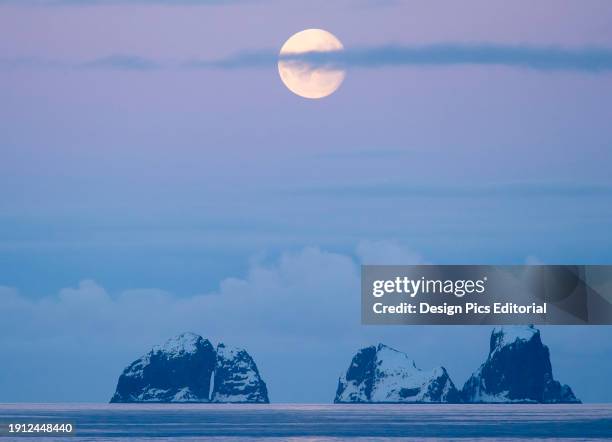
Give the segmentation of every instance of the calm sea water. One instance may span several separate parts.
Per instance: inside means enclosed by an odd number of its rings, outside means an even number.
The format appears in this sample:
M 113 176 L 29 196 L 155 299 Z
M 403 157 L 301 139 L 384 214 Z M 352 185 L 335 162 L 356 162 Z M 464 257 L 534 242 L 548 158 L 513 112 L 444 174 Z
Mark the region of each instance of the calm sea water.
M 385 441 L 403 437 L 413 440 L 468 439 L 491 440 L 551 439 L 602 440 L 612 439 L 612 404 L 598 405 L 304 405 L 300 404 L 246 405 L 195 404 L 188 405 L 50 404 L 0 404 L 0 423 L 4 428 L 8 422 L 70 422 L 76 426 L 76 435 L 69 438 L 63 437 L 0 436 L 0 440 L 70 441 L 191 441 L 200 440 L 223 441 L 242 441 L 254 439 L 261 441 L 339 441 L 357 438 L 370 441 Z

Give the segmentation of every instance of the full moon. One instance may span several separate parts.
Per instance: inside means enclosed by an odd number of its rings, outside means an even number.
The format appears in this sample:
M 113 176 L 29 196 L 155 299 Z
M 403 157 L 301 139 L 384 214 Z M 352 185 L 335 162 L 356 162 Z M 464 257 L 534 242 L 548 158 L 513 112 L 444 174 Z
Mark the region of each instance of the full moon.
M 278 63 L 278 68 L 281 79 L 287 88 L 294 93 L 304 98 L 317 99 L 331 95 L 340 87 L 346 75 L 345 71 L 341 69 L 333 69 L 321 67 L 313 67 L 298 61 L 281 59 Z M 321 29 L 308 29 L 292 35 L 280 49 L 280 56 L 312 52 L 338 51 L 343 49 L 342 43 L 331 33 Z

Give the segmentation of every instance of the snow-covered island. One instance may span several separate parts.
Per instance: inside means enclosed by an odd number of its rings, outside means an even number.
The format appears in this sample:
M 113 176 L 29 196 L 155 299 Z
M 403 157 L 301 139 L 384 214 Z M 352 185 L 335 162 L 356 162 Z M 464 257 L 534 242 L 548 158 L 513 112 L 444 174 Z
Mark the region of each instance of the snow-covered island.
M 488 358 L 465 384 L 462 390 L 458 392 L 445 367 L 439 367 L 429 371 L 419 369 L 408 355 L 382 344 L 361 349 L 354 356 L 346 372 L 340 376 L 334 403 L 580 403 L 569 386 L 561 384 L 553 378 L 548 348 L 542 343 L 539 330 L 532 326 L 506 326 L 495 328 L 492 333 Z
M 532 326 L 505 326 L 495 328 L 491 334 L 489 355 L 486 360 L 470 378 L 465 384 L 462 390 L 462 398 L 464 402 L 475 403 L 580 403 L 569 386 L 561 384 L 553 378 L 552 369 L 548 347 L 542 343 L 539 330 Z
M 445 367 L 421 370 L 407 354 L 381 344 L 360 349 L 353 357 L 347 370 L 339 377 L 334 403 L 579 403 L 571 388 L 553 379 L 549 350 L 542 342 L 539 330 L 532 326 L 505 326 L 495 328 L 491 335 L 488 357 L 466 382 L 462 389 L 458 391 Z M 191 402 L 234 403 L 269 403 L 267 388 L 252 357 L 243 349 L 228 347 L 222 343 L 214 347 L 210 341 L 192 333 L 183 333 L 152 349 L 129 365 L 120 376 L 111 402 L 119 403 L 142 402 L 175 403 Z
M 416 367 L 415 362 L 409 358 L 406 354 L 382 344 L 360 349 L 353 358 L 347 372 L 340 377 L 334 403 L 455 403 L 460 401 L 460 395 L 444 367 L 439 367 L 429 371 L 424 371 Z
M 230 403 L 269 403 L 267 388 L 251 356 L 243 349 L 226 347 L 222 342 L 215 349 L 209 340 L 193 333 L 184 333 L 170 339 L 163 345 L 153 347 L 148 353 L 131 363 L 120 376 L 111 403 L 158 402 L 162 403 L 203 402 Z

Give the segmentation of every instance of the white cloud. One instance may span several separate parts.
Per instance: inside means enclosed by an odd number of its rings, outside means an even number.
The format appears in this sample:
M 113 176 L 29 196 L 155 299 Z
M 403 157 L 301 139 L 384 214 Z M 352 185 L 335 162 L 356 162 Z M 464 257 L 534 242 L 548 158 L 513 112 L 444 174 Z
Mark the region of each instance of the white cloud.
M 253 264 L 245 279 L 230 278 L 222 281 L 216 292 L 191 296 L 179 296 L 156 289 L 126 290 L 113 295 L 93 281 L 84 280 L 76 288 L 64 288 L 56 295 L 35 300 L 22 297 L 14 289 L 4 288 L 0 293 L 3 301 L 0 307 L 0 313 L 9 320 L 1 323 L 2 340 L 35 340 L 41 337 L 78 333 L 84 336 L 90 335 L 95 337 L 119 335 L 128 332 L 145 336 L 151 334 L 155 338 L 189 329 L 208 335 L 242 337 L 274 335 L 278 333 L 300 335 L 318 335 L 322 326 L 327 321 L 333 322 L 332 312 L 347 300 L 355 299 L 354 305 L 358 307 L 358 266 L 349 256 L 321 251 L 316 248 L 307 248 L 298 252 L 284 254 L 272 265 Z

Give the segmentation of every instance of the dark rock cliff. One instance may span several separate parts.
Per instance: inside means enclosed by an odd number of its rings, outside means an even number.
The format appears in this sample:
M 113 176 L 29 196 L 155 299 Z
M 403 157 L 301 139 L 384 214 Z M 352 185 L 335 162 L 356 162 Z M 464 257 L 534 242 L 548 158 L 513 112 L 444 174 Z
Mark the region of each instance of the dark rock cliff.
M 481 403 L 580 403 L 569 386 L 561 384 L 553 378 L 548 347 L 543 344 L 541 340 L 540 331 L 532 326 L 508 326 L 494 329 L 491 336 L 489 354 L 487 359 L 465 384 L 462 390 L 462 398 L 464 402 Z

